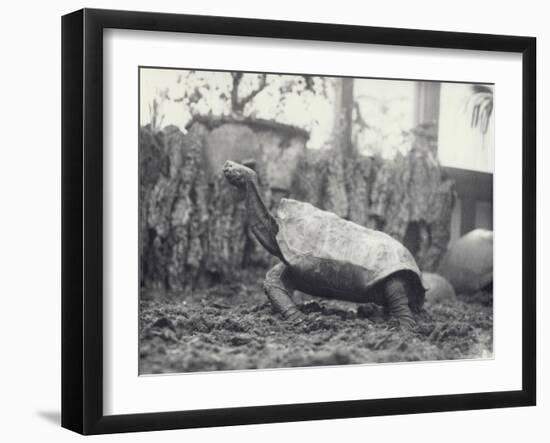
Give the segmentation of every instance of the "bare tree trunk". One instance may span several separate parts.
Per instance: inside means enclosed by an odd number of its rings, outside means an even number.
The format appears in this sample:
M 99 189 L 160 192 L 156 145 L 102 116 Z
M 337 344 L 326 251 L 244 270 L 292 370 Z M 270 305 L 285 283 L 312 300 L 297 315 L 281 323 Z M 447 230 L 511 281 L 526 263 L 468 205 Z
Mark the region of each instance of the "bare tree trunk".
M 348 157 L 354 154 L 354 147 L 352 143 L 352 130 L 354 99 L 354 78 L 343 77 L 335 80 L 334 121 L 332 136 L 333 142 L 333 146 L 341 150 L 344 157 Z

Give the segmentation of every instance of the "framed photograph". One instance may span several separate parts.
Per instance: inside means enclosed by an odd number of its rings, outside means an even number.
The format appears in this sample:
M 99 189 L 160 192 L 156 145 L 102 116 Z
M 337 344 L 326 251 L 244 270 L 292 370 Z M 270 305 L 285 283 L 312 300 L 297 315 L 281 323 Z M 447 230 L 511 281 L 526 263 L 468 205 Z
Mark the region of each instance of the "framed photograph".
M 217 17 L 83 9 L 62 17 L 62 242 L 62 426 L 83 434 L 93 434 L 536 405 L 536 281 L 535 38 Z

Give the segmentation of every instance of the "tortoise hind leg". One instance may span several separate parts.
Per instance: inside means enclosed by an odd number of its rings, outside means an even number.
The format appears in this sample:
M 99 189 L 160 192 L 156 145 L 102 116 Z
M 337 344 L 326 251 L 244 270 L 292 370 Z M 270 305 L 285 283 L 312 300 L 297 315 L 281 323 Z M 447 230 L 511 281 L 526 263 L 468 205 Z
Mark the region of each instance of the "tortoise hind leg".
M 272 305 L 277 312 L 281 313 L 284 318 L 288 320 L 296 320 L 302 318 L 302 314 L 298 309 L 296 305 L 291 298 L 291 294 L 293 293 L 293 286 L 288 276 L 287 268 L 283 263 L 279 263 L 267 272 L 264 284 L 264 290 Z
M 403 279 L 395 277 L 396 278 L 391 278 L 386 282 L 384 290 L 385 294 L 385 301 L 384 305 L 389 315 L 396 318 L 399 321 L 400 325 L 406 328 L 412 328 L 416 323 L 408 303 L 408 290 L 406 282 Z

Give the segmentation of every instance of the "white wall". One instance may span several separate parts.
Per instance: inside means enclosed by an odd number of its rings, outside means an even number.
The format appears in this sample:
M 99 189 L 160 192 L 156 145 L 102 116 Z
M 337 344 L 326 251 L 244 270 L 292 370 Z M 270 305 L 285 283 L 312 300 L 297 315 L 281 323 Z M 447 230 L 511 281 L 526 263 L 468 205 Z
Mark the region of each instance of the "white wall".
M 2 11 L 2 64 L 0 85 L 2 94 L 2 160 L 0 164 L 0 189 L 2 193 L 0 265 L 2 280 L 0 393 L 2 441 L 73 441 L 81 438 L 53 424 L 59 411 L 60 375 L 60 15 L 83 6 L 255 17 L 478 32 L 535 35 L 539 38 L 539 151 L 542 146 L 542 123 L 549 120 L 550 88 L 543 89 L 542 79 L 550 75 L 550 32 L 543 2 L 526 0 L 510 8 L 499 2 L 462 1 L 455 6 L 439 1 L 357 2 L 343 0 L 326 4 L 285 0 L 274 2 L 218 1 L 184 2 L 129 0 L 89 1 L 5 2 Z M 100 437 L 93 441 L 201 441 L 248 442 L 313 441 L 320 442 L 421 440 L 425 442 L 506 441 L 549 441 L 550 390 L 546 375 L 550 369 L 548 346 L 550 327 L 545 314 L 539 316 L 539 406 L 528 408 L 269 425 Z M 545 247 L 538 273 L 550 265 L 549 234 L 540 232 L 539 243 Z M 548 182 L 539 172 L 539 191 L 544 184 L 546 199 L 540 224 L 549 224 Z M 547 276 L 539 288 L 539 313 L 547 311 L 549 304 L 541 295 L 550 291 L 550 281 Z M 538 163 L 549 171 L 549 155 Z
M 443 165 L 459 168 L 493 173 L 494 169 L 494 154 L 495 112 L 490 120 L 487 132 L 483 134 L 479 127 L 472 128 L 470 124 L 471 108 L 467 106 L 471 94 L 470 85 L 464 84 L 445 84 L 441 85 L 441 104 L 440 111 L 438 148 L 439 158 Z

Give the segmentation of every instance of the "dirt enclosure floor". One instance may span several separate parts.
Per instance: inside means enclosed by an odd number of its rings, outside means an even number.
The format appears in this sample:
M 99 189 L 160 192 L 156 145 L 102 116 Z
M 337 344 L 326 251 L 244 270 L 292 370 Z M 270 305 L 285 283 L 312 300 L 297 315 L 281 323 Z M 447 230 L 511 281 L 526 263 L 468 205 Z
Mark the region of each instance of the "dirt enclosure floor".
M 436 304 L 427 304 L 418 319 L 418 325 L 411 331 L 400 330 L 393 322 L 384 320 L 380 309 L 375 305 L 361 305 L 317 299 L 300 294 L 295 298 L 302 311 L 307 314 L 306 320 L 298 324 L 286 322 L 271 310 L 262 288 L 263 277 L 259 274 L 246 283 L 220 285 L 188 295 L 148 291 L 141 293 L 139 321 L 140 332 L 139 364 L 140 374 L 165 373 L 355 364 L 390 362 L 484 358 L 492 358 L 493 340 L 492 326 L 493 318 L 492 304 L 483 299 L 467 303 L 462 297 L 455 301 Z

